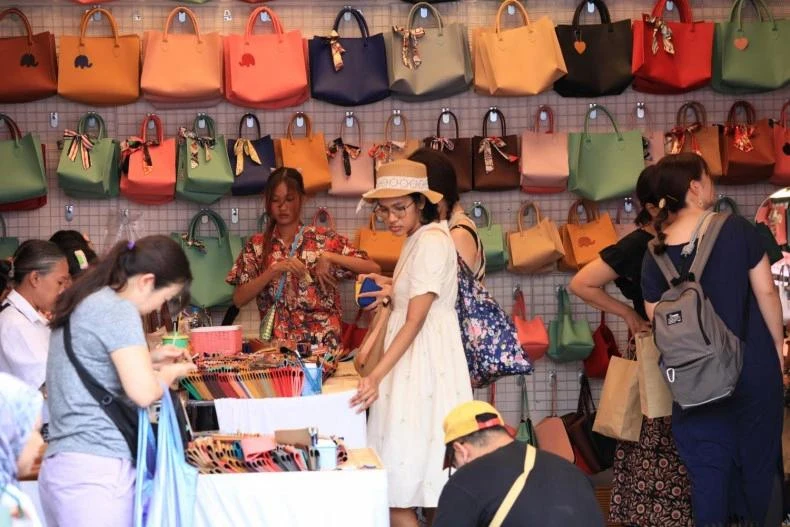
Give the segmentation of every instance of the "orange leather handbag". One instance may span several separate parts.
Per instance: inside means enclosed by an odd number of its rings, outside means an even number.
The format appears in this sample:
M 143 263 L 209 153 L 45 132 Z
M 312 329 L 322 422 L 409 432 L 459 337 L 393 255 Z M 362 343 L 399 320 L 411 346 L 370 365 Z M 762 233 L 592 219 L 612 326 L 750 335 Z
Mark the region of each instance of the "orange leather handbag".
M 139 136 L 130 138 L 122 144 L 122 158 L 125 173 L 122 177 L 120 186 L 121 194 L 134 202 L 151 205 L 164 204 L 174 200 L 176 180 L 176 144 L 174 138 L 164 139 L 161 119 L 156 114 L 150 114 L 143 120 Z M 149 134 L 152 125 L 155 137 L 149 140 Z
M 236 105 L 265 109 L 279 109 L 298 105 L 308 99 L 310 93 L 308 85 L 307 58 L 303 37 L 299 30 L 286 31 L 275 12 L 267 7 L 259 7 L 250 14 L 244 35 L 228 35 L 224 41 L 225 69 L 225 93 L 228 100 Z M 274 33 L 258 35 L 253 34 L 255 23 L 264 14 L 269 15 Z
M 326 145 L 323 133 L 313 133 L 311 119 L 305 114 L 300 112 L 293 115 L 287 127 L 286 137 L 277 140 L 276 147 L 278 157 L 281 161 L 281 166 L 295 168 L 301 173 L 307 194 L 315 194 L 329 189 L 331 185 L 331 177 L 326 150 Z M 298 123 L 299 119 L 302 119 L 305 132 L 304 137 L 294 137 L 294 128 Z
M 614 226 L 608 213 L 600 213 L 595 202 L 584 200 L 578 200 L 572 204 L 569 210 L 567 224 L 563 226 L 561 233 L 563 244 L 565 248 L 565 256 L 560 264 L 560 269 L 571 270 L 578 270 L 588 263 L 594 260 L 602 249 L 617 242 L 617 236 Z M 580 206 L 584 209 L 586 217 L 586 223 L 580 223 L 579 212 Z
M 58 83 L 58 94 L 67 99 L 78 102 L 95 105 L 114 105 L 131 103 L 139 98 L 140 62 L 140 39 L 136 34 L 119 35 L 116 22 L 112 14 L 106 9 L 95 8 L 86 12 L 82 17 L 79 36 L 63 36 L 60 40 Z M 96 13 L 100 13 L 110 24 L 112 36 L 94 37 L 85 36 L 88 24 Z
M 4 72 L 4 77 L 0 87 L 0 103 L 17 103 L 33 101 L 57 94 L 57 61 L 55 51 L 55 40 L 53 34 L 49 32 L 33 34 L 29 21 L 19 9 L 9 8 L 0 12 L 0 20 L 12 15 L 16 16 L 23 24 L 26 32 L 25 36 L 0 38 L 0 71 Z
M 387 230 L 376 230 L 376 223 L 375 214 L 371 214 L 370 219 L 369 227 L 365 228 L 360 228 L 358 234 L 358 247 L 362 250 L 366 252 L 371 259 L 380 265 L 384 274 L 391 274 L 394 270 L 398 261 L 403 246 L 405 242 L 405 237 L 401 236 L 397 236 Z
M 219 33 L 201 33 L 197 18 L 193 12 L 182 6 L 171 11 L 164 25 L 164 31 L 146 31 L 143 42 L 144 54 L 141 86 L 144 98 L 157 106 L 212 105 L 221 101 L 223 94 L 223 63 L 222 38 Z M 178 34 L 170 33 L 170 28 L 176 15 L 182 11 L 191 21 L 194 28 L 194 34 Z
M 530 320 L 528 317 L 523 293 L 518 285 L 514 294 L 514 303 L 512 309 L 512 316 L 514 324 L 516 328 L 519 342 L 523 350 L 527 355 L 532 363 L 544 356 L 549 346 L 549 336 L 545 325 L 540 315 Z

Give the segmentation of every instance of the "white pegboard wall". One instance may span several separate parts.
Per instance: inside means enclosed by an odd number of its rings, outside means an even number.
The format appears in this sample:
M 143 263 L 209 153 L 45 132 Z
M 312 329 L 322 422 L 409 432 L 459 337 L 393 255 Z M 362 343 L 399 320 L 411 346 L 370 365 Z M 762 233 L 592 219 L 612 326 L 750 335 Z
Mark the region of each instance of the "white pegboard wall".
M 60 153 L 55 146 L 66 128 L 73 128 L 80 116 L 90 109 L 98 110 L 107 123 L 109 135 L 123 139 L 138 132 L 142 118 L 151 111 L 161 115 L 167 136 L 174 136 L 179 126 L 190 125 L 197 111 L 205 111 L 215 119 L 219 132 L 234 138 L 240 117 L 247 110 L 225 103 L 209 108 L 158 110 L 143 100 L 127 106 L 94 108 L 55 97 L 42 101 L 19 105 L 0 105 L 0 110 L 15 119 L 23 130 L 35 131 L 47 147 L 47 162 L 50 188 L 49 205 L 37 211 L 4 214 L 12 236 L 46 238 L 59 228 L 74 228 L 87 232 L 100 246 L 105 237 L 108 219 L 122 209 L 142 213 L 145 233 L 166 233 L 183 230 L 200 205 L 180 201 L 161 207 L 145 207 L 119 199 L 104 201 L 69 200 L 56 186 L 55 171 Z M 471 92 L 427 103 L 406 103 L 391 99 L 353 109 L 361 124 L 366 141 L 381 139 L 385 120 L 398 108 L 408 120 L 409 136 L 421 138 L 433 134 L 441 107 L 450 107 L 458 116 L 461 136 L 480 134 L 482 117 L 490 106 L 497 106 L 505 113 L 510 133 L 519 133 L 532 125 L 537 107 L 546 103 L 554 109 L 557 129 L 580 130 L 589 99 L 565 99 L 551 91 L 537 96 L 512 98 L 488 97 Z M 305 38 L 328 34 L 337 12 L 346 3 L 362 9 L 372 33 L 389 31 L 391 24 L 404 24 L 411 4 L 384 0 L 368 0 L 360 2 L 310 0 L 279 0 L 266 5 L 276 11 L 286 29 L 299 28 Z M 698 100 L 705 104 L 710 122 L 722 122 L 735 97 L 717 94 L 708 89 L 678 96 L 659 96 L 636 93 L 629 88 L 624 94 L 595 100 L 610 109 L 622 127 L 646 128 L 646 122 L 633 119 L 637 101 L 646 103 L 652 128 L 663 131 L 673 126 L 676 109 L 688 99 Z M 521 284 L 530 314 L 542 316 L 546 323 L 556 315 L 555 287 L 569 281 L 567 272 L 528 277 L 502 272 L 487 276 L 486 284 L 505 309 L 511 309 L 513 286 Z M 575 198 L 570 194 L 532 196 L 512 191 L 487 193 L 474 192 L 462 195 L 462 203 L 469 209 L 474 200 L 481 200 L 490 208 L 494 220 L 508 231 L 516 229 L 516 214 L 523 200 L 537 199 L 544 214 L 559 224 L 564 222 L 569 205 Z M 532 419 L 537 421 L 549 412 L 549 371 L 556 370 L 559 383 L 558 413 L 572 412 L 577 403 L 579 363 L 558 365 L 545 358 L 537 363 L 535 373 L 528 381 Z M 309 113 L 315 130 L 323 132 L 327 140 L 335 137 L 346 109 L 310 99 L 300 107 L 275 111 L 256 111 L 264 132 L 280 138 L 292 114 L 298 110 Z M 169 11 L 179 4 L 168 1 L 117 0 L 104 6 L 113 12 L 121 33 L 137 33 L 162 28 Z M 86 7 L 66 1 L 30 1 L 22 6 L 35 31 L 49 30 L 57 36 L 78 33 L 79 19 Z M 242 33 L 252 6 L 235 0 L 217 0 L 203 5 L 188 5 L 198 15 L 201 32 Z M 491 0 L 465 0 L 435 5 L 446 23 L 463 22 L 469 27 L 493 25 L 499 3 Z M 247 235 L 254 231 L 261 208 L 260 199 L 226 197 L 213 206 L 236 234 Z M 353 237 L 357 228 L 367 222 L 366 214 L 355 215 L 356 199 L 331 197 L 323 193 L 306 203 L 304 217 L 308 222 L 317 206 L 326 206 L 332 211 L 339 231 Z M 556 23 L 570 23 L 577 0 L 531 0 L 525 4 L 532 19 L 546 15 Z M 722 187 L 718 190 L 736 199 L 743 213 L 750 216 L 772 188 L 766 184 L 743 187 Z M 520 393 L 514 378 L 498 382 L 497 404 L 511 424 L 518 424 Z M 719 21 L 728 18 L 732 0 L 692 0 L 695 19 Z M 775 117 L 790 94 L 790 89 L 745 97 L 756 106 L 759 116 Z M 612 20 L 639 17 L 652 8 L 653 0 L 608 0 Z M 599 319 L 598 312 L 572 298 L 573 315 L 587 318 L 595 328 Z M 252 304 L 243 310 L 240 319 L 249 333 L 257 332 L 258 316 Z M 767 0 L 775 17 L 790 17 L 790 1 Z M 621 346 L 625 346 L 626 325 L 612 316 L 608 320 Z M 22 34 L 12 18 L 0 22 L 0 37 Z M 342 285 L 346 314 L 352 316 L 351 284 Z M 89 25 L 89 34 L 106 34 L 107 26 L 104 20 Z M 64 222 L 64 205 L 71 203 L 76 207 L 74 222 Z M 342 22 L 340 34 L 356 34 L 356 28 L 349 22 Z M 191 32 L 189 23 L 174 22 L 173 32 Z M 229 223 L 231 207 L 240 210 L 238 225 Z M 49 127 L 49 112 L 58 112 L 58 128 Z M 614 214 L 619 202 L 602 203 L 602 208 Z M 506 27 L 519 23 L 520 17 L 505 15 Z M 609 125 L 600 117 L 591 124 L 600 130 Z M 258 24 L 255 31 L 269 31 L 269 24 Z M 583 21 L 592 21 L 597 15 L 584 15 Z M 0 0 L 2 8 L 16 3 Z M 596 394 L 601 381 L 592 381 Z M 486 389 L 476 395 L 486 398 Z

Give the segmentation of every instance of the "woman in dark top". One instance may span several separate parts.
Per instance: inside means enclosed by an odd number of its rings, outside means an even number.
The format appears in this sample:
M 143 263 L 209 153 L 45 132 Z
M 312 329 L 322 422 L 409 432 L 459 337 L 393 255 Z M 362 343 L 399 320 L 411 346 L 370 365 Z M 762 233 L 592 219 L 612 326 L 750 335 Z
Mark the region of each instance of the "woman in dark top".
M 643 418 L 639 442 L 619 442 L 615 453 L 609 521 L 630 526 L 647 527 L 692 526 L 691 497 L 686 468 L 681 461 L 672 438 L 670 417 L 654 419 Z M 657 177 L 655 166 L 644 169 L 637 182 L 636 191 L 642 209 L 636 219 L 639 228 L 615 244 L 602 250 L 599 258 L 588 264 L 577 273 L 569 285 L 571 291 L 590 305 L 623 318 L 632 334 L 651 330 L 645 312 L 640 283 L 642 260 L 650 241 L 656 236 L 653 221 L 658 212 Z M 613 281 L 626 298 L 632 301 L 632 306 L 609 295 L 604 286 Z
M 690 475 L 695 524 L 699 526 L 726 525 L 734 518 L 743 521 L 745 525 L 776 526 L 781 523 L 781 442 L 783 411 L 783 390 L 780 360 L 782 356 L 783 326 L 780 302 L 773 281 L 768 260 L 755 228 L 742 216 L 730 216 L 725 222 L 715 243 L 709 260 L 699 281 L 714 310 L 732 332 L 744 341 L 743 366 L 735 392 L 729 399 L 683 411 L 676 403 L 673 408 L 672 429 L 677 447 Z M 660 208 L 656 223 L 659 253 L 664 251 L 679 269 L 683 263 L 682 250 L 688 243 L 703 213 L 714 204 L 713 184 L 703 159 L 695 154 L 679 154 L 665 157 L 658 163 Z M 652 319 L 655 307 L 668 285 L 649 251 L 643 260 L 642 287 L 647 315 Z M 668 218 L 674 221 L 665 228 Z

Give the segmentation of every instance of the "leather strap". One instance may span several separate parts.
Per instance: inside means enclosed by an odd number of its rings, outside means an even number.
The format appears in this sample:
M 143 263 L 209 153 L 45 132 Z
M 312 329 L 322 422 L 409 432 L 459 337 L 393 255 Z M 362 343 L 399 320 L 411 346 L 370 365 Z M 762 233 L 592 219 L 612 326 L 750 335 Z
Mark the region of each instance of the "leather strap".
M 530 473 L 533 468 L 535 463 L 537 450 L 530 445 L 526 445 L 526 452 L 524 464 L 524 470 L 516 479 L 502 502 L 489 526 L 492 527 L 501 527 L 513 506 L 516 500 L 523 490 Z

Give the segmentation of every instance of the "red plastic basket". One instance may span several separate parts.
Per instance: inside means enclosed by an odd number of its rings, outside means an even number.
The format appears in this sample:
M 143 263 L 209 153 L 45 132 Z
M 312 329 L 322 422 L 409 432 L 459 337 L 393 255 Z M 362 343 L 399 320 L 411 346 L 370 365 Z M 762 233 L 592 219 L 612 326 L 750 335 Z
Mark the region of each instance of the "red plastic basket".
M 196 328 L 191 331 L 190 338 L 193 352 L 202 356 L 211 355 L 235 355 L 240 353 L 242 349 L 242 328 L 238 325 L 231 326 L 222 326 L 214 327 Z

